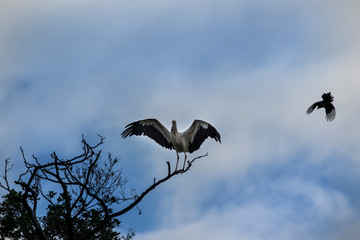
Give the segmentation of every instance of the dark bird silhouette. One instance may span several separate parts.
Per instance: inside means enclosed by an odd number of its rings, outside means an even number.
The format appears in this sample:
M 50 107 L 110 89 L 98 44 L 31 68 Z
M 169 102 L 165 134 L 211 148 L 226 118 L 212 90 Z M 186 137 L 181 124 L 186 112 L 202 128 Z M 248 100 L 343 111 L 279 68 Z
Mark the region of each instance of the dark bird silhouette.
M 323 101 L 316 102 L 309 107 L 306 112 L 308 114 L 312 113 L 313 112 L 315 108 L 325 108 L 326 117 L 327 121 L 333 121 L 335 117 L 336 113 L 336 111 L 334 106 L 332 103 L 334 99 L 334 98 L 331 94 L 331 92 L 327 92 L 329 93 L 324 93 L 322 96 Z
M 172 121 L 171 132 L 156 119 L 144 119 L 128 124 L 125 128 L 121 135 L 124 138 L 134 135 L 138 136 L 143 135 L 147 136 L 155 141 L 160 145 L 168 149 L 175 149 L 177 154 L 177 161 L 175 171 L 177 170 L 179 159 L 179 152 L 184 152 L 185 156 L 183 169 L 184 169 L 187 157 L 186 152 L 191 153 L 199 149 L 201 145 L 205 140 L 206 138 L 210 137 L 221 143 L 220 135 L 214 127 L 208 123 L 204 121 L 200 120 L 195 120 L 189 128 L 184 132 L 178 132 L 177 125 L 175 120 Z

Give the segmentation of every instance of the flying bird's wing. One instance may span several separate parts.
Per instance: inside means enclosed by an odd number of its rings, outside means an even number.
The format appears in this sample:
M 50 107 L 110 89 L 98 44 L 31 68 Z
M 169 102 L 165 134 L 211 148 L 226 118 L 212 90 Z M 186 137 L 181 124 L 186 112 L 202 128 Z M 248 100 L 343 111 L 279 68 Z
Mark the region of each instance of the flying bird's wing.
M 163 147 L 170 149 L 174 148 L 173 147 L 173 146 L 170 139 L 170 131 L 157 120 L 155 119 L 144 119 L 146 120 L 141 120 L 128 124 L 125 128 L 121 135 L 124 138 L 134 135 L 139 136 L 143 135 L 147 136 L 155 141 Z
M 201 145 L 205 140 L 206 138 L 210 137 L 215 139 L 215 141 L 219 141 L 221 143 L 220 135 L 214 127 L 208 123 L 204 121 L 200 120 L 194 120 L 194 121 L 190 127 L 182 134 L 185 135 L 189 140 L 189 144 L 188 149 L 190 153 L 191 153 L 199 149 Z
M 316 102 L 310 106 L 307 110 L 306 113 L 309 114 L 313 112 L 315 108 L 319 105 L 320 102 Z
M 336 113 L 335 107 L 334 107 L 332 103 L 331 104 L 330 102 L 326 104 L 325 107 L 326 117 L 327 121 L 331 121 L 334 120 Z

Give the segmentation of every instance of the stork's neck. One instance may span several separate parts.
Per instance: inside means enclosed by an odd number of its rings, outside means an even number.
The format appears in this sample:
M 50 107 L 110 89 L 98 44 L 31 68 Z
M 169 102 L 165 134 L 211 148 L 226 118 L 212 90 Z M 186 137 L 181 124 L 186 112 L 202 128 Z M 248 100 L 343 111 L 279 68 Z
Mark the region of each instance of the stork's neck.
M 171 134 L 173 135 L 177 135 L 178 134 L 177 125 L 175 120 L 173 120 L 172 123 Z

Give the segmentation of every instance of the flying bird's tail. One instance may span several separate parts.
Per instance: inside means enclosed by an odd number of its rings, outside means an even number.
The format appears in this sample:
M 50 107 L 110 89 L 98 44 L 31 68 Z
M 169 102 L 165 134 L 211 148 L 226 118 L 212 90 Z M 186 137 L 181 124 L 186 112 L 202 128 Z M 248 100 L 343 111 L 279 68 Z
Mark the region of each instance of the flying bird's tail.
M 331 102 L 335 99 L 334 98 L 331 94 L 331 92 L 327 92 L 329 93 L 324 93 L 322 96 L 323 100 L 326 102 Z

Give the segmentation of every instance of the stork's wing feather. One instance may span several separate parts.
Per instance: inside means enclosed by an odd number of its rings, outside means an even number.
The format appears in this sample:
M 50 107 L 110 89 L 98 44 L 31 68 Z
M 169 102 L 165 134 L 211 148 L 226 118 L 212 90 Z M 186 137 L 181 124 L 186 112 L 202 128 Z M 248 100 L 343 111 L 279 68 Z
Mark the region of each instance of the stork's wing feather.
M 330 102 L 326 104 L 325 107 L 326 117 L 327 121 L 331 121 L 334 120 L 336 113 L 335 108 L 332 103 L 330 103 Z
M 168 129 L 164 126 L 156 119 L 143 119 L 145 120 L 140 120 L 129 124 L 124 128 L 126 128 L 121 135 L 124 138 L 134 135 L 138 136 L 143 135 L 147 136 L 155 141 L 163 147 L 170 149 L 174 148 L 173 147 L 173 146 L 170 139 L 170 133 Z
M 315 108 L 319 105 L 320 102 L 316 102 L 310 106 L 307 110 L 306 113 L 309 114 L 313 112 Z
M 190 127 L 183 134 L 189 141 L 188 151 L 191 153 L 199 149 L 201 145 L 205 140 L 205 139 L 209 137 L 213 138 L 221 143 L 220 135 L 214 127 L 208 123 L 204 121 L 200 120 L 194 120 L 194 121 Z

